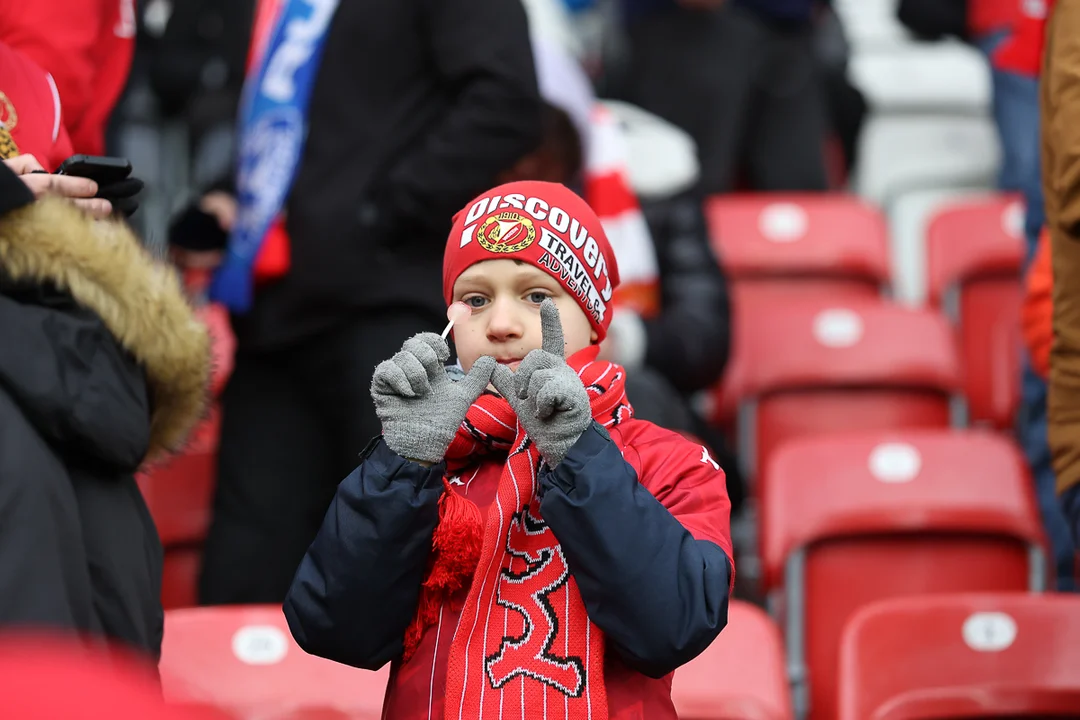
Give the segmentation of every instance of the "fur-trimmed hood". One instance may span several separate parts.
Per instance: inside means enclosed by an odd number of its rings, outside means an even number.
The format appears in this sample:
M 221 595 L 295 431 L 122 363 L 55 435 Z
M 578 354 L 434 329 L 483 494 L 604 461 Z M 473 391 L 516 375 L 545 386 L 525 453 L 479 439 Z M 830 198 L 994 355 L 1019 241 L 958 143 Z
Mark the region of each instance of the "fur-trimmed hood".
M 49 283 L 98 316 L 112 335 L 144 368 L 152 400 L 149 458 L 180 449 L 193 425 L 204 415 L 210 372 L 210 340 L 206 327 L 198 321 L 182 292 L 178 278 L 169 266 L 154 260 L 123 223 L 95 221 L 66 200 L 48 198 L 0 217 L 0 270 L 14 282 Z

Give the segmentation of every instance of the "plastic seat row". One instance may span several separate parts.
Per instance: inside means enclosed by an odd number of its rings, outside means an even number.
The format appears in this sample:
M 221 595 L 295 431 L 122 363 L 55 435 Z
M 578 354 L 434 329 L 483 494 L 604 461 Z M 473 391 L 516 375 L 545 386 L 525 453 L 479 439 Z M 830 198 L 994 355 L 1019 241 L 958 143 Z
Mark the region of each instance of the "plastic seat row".
M 1037 591 L 1046 587 L 1046 563 L 1041 526 L 1025 467 L 1012 443 L 988 431 L 923 430 L 919 431 L 869 431 L 789 440 L 776 450 L 762 472 L 760 544 L 770 605 L 782 631 L 772 627 L 760 612 L 733 601 L 729 628 L 703 657 L 676 676 L 676 697 L 683 717 L 784 718 L 792 714 L 785 684 L 791 680 L 795 710 L 812 718 L 836 718 L 842 674 L 842 636 L 854 615 L 879 600 L 932 593 Z M 261 665 L 300 662 L 295 656 L 277 608 L 239 616 L 234 609 L 214 608 L 170 612 L 162 676 L 173 672 L 169 657 L 207 651 L 199 633 L 230 636 L 212 651 L 222 657 L 183 671 L 206 676 L 183 679 L 184 683 L 225 683 L 232 693 L 245 693 L 245 681 L 212 670 L 214 663 L 238 660 L 254 674 Z M 745 644 L 759 657 L 755 663 L 744 662 Z M 231 623 L 251 629 L 244 636 L 228 630 Z
M 839 377 L 841 364 L 861 366 L 864 381 L 868 374 L 897 375 L 886 359 L 890 351 L 904 353 L 902 345 L 914 342 L 930 356 L 959 352 L 959 366 L 954 369 L 940 365 L 939 380 L 949 375 L 948 391 L 965 399 L 958 422 L 1010 429 L 1019 394 L 1019 338 L 1020 272 L 1023 256 L 1020 206 L 1013 197 L 995 196 L 959 203 L 939 213 L 931 222 L 926 235 L 930 308 L 876 311 L 874 324 L 897 322 L 897 335 L 882 327 L 888 345 L 848 343 L 840 354 L 817 351 L 827 338 L 808 343 L 805 331 L 799 341 L 774 329 L 775 325 L 806 324 L 807 309 L 842 308 L 888 297 L 891 280 L 888 231 L 882 214 L 854 197 L 790 195 L 711 197 L 706 208 L 713 245 L 731 279 L 734 309 L 734 353 L 724 381 L 714 397 L 713 421 L 728 425 L 736 413 L 740 399 L 756 392 L 767 392 L 794 360 L 801 364 L 800 373 Z M 957 349 L 952 352 L 937 344 L 942 335 L 939 320 L 929 317 L 941 310 L 951 323 Z M 848 321 L 824 322 L 825 332 L 853 335 L 855 323 L 847 312 Z
M 847 626 L 841 641 L 838 720 L 936 720 L 968 718 L 1080 718 L 1080 600 L 1074 596 L 1018 594 L 965 594 L 904 598 L 876 603 L 861 610 Z
M 976 424 L 1002 429 L 1010 427 L 1019 376 L 1018 312 L 1022 248 L 1014 200 L 996 197 L 955 206 L 937 215 L 927 231 L 930 308 L 902 308 L 888 301 L 889 270 L 886 234 L 878 212 L 852 198 L 771 197 L 714 198 L 708 207 L 714 242 L 736 289 L 736 353 L 715 419 L 725 419 L 736 406 L 740 451 L 759 511 L 758 542 L 763 569 L 762 589 L 770 593 L 773 613 L 782 622 L 797 715 L 826 720 L 838 717 L 837 683 L 841 633 L 854 612 L 882 598 L 928 593 L 1041 589 L 1047 584 L 1042 532 L 1024 465 L 1012 443 L 994 434 L 950 433 L 947 428 Z
M 1024 461 L 1012 442 L 990 431 L 894 430 L 803 437 L 785 442 L 770 458 L 762 474 L 759 544 L 763 568 L 762 589 L 768 593 L 770 609 L 782 624 L 796 710 L 800 717 L 827 720 L 837 717 L 838 648 L 843 630 L 857 610 L 879 600 L 932 593 L 1042 591 L 1047 585 L 1047 564 L 1040 518 Z
M 212 705 L 228 711 L 239 720 L 326 720 L 378 720 L 389 675 L 389 666 L 373 673 L 306 655 L 291 637 L 279 606 L 225 606 L 171 610 L 166 613 L 165 637 L 160 667 L 164 696 L 171 703 Z M 782 644 L 778 628 L 761 609 L 735 600 L 730 606 L 728 627 L 700 657 L 676 673 L 671 694 L 681 719 L 790 720 L 792 713 L 785 675 Z
M 1080 598 L 1013 593 L 920 595 L 875 602 L 857 612 L 843 630 L 836 688 L 837 720 L 924 720 L 952 718 L 1076 718 L 1080 707 Z M 305 654 L 291 639 L 279 608 L 267 606 L 180 609 L 167 612 L 161 676 L 165 699 L 172 704 L 217 706 L 239 720 L 374 720 L 380 716 L 389 668 L 374 672 L 352 668 Z M 673 701 L 682 720 L 792 720 L 794 714 L 786 682 L 780 632 L 767 615 L 754 606 L 735 601 L 730 607 L 728 628 L 700 656 L 676 672 L 672 686 Z

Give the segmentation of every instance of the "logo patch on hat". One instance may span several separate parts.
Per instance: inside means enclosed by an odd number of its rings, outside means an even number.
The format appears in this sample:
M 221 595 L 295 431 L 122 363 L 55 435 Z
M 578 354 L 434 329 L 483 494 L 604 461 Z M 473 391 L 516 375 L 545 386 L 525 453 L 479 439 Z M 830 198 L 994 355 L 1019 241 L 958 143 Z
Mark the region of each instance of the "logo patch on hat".
M 515 253 L 532 245 L 536 238 L 536 231 L 532 219 L 513 211 L 504 211 L 490 217 L 482 223 L 477 232 L 477 240 L 484 249 L 494 253 Z

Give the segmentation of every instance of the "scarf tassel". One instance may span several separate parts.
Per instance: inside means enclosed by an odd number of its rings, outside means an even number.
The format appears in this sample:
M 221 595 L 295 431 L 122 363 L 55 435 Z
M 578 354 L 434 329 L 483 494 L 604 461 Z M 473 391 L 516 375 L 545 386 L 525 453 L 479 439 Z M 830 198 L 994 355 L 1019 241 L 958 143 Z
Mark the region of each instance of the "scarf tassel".
M 444 477 L 445 491 L 439 502 L 439 520 L 433 535 L 433 548 L 427 577 L 421 588 L 417 611 L 412 622 L 405 632 L 403 661 L 407 663 L 418 647 L 426 629 L 437 622 L 440 608 L 471 581 L 479 562 L 483 541 L 483 517 L 476 504 L 454 491 Z

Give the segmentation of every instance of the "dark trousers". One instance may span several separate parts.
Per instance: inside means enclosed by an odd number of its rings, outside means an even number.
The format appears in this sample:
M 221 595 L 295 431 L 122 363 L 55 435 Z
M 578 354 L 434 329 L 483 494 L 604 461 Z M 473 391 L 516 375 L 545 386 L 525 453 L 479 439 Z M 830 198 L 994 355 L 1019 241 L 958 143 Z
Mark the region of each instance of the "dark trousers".
M 629 29 L 630 62 L 623 92 L 630 101 L 686 130 L 698 145 L 703 190 L 710 194 L 731 191 L 743 171 L 751 189 L 765 191 L 816 191 L 828 189 L 824 149 L 827 129 L 825 95 L 810 28 L 776 28 L 749 11 L 729 4 L 714 11 L 696 11 L 679 8 L 641 20 Z
M 206 543 L 199 597 L 202 604 L 281 603 L 304 554 L 318 530 L 339 482 L 358 464 L 358 454 L 381 430 L 370 395 L 370 383 L 375 366 L 398 351 L 405 339 L 417 332 L 441 330 L 439 317 L 407 308 L 368 314 L 292 348 L 263 354 L 238 353 L 233 374 L 222 396 L 222 425 L 214 515 Z

